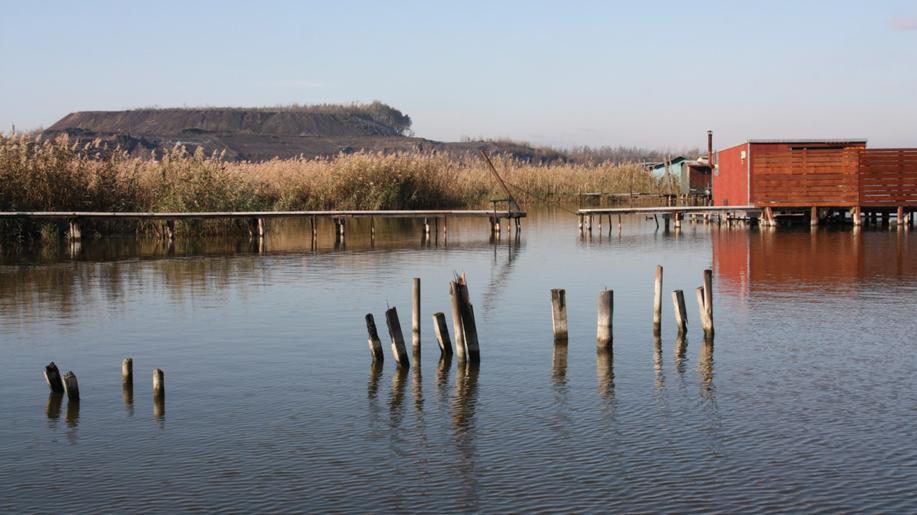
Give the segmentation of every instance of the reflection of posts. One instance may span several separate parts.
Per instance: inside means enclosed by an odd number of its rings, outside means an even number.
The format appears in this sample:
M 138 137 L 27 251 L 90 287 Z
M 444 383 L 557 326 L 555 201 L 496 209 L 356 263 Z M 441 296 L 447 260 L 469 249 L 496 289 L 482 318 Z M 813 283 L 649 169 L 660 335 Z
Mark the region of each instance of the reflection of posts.
M 597 377 L 598 391 L 601 396 L 605 398 L 612 398 L 614 395 L 614 359 L 613 352 L 609 349 L 598 348 L 597 351 Z
M 663 363 L 662 346 L 660 334 L 656 334 L 654 337 L 654 351 L 653 362 L 655 374 L 655 387 L 660 388 L 664 387 Z
M 79 422 L 80 403 L 78 399 L 70 399 L 68 402 L 66 414 L 65 421 L 68 427 L 77 427 Z
M 552 377 L 554 382 L 559 386 L 566 383 L 567 362 L 568 352 L 568 343 L 564 340 L 555 342 L 552 357 Z
M 455 389 L 456 387 L 455 403 L 453 407 L 453 421 L 455 428 L 462 431 L 467 436 L 468 432 L 473 425 L 478 378 L 480 367 L 479 363 L 471 362 L 466 362 L 457 364 Z
M 675 359 L 676 369 L 680 375 L 684 373 L 687 345 L 687 340 L 686 335 L 682 334 L 676 335 L 675 350 Z
M 383 361 L 373 361 L 370 366 L 367 384 L 367 393 L 369 399 L 376 399 L 378 394 L 378 390 L 383 368 Z
M 713 350 L 714 344 L 712 339 L 706 339 L 699 350 L 698 363 L 698 370 L 701 379 L 702 393 L 703 397 L 712 396 L 713 390 Z
M 60 418 L 60 413 L 62 404 L 63 394 L 59 392 L 54 392 L 50 392 L 46 406 L 46 414 L 49 419 L 56 420 Z
M 393 428 L 399 426 L 403 417 L 402 408 L 407 381 L 409 372 L 409 368 L 405 367 L 398 367 L 392 377 L 390 404 L 390 424 Z

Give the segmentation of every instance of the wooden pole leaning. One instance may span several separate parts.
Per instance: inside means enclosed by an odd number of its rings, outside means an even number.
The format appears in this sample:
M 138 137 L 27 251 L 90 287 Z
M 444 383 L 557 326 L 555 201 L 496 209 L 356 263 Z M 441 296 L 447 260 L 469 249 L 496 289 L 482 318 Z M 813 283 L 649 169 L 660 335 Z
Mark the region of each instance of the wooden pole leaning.
M 441 351 L 441 357 L 451 357 L 453 353 L 445 316 L 443 312 L 438 312 L 433 315 L 434 327 L 434 333 Z
M 391 346 L 392 354 L 398 366 L 409 367 L 410 363 L 406 349 L 402 331 L 396 308 L 392 307 L 386 311 L 386 320 L 391 340 Z
M 61 375 L 58 368 L 54 362 L 50 362 L 44 369 L 44 377 L 48 385 L 51 392 L 62 394 L 65 390 Z
M 165 395 L 164 380 L 164 373 L 161 369 L 157 368 L 153 370 L 152 379 L 152 386 L 154 399 L 163 399 Z
M 466 354 L 465 358 L 472 363 L 476 363 L 480 362 L 480 352 L 473 306 L 470 302 L 470 297 L 465 277 L 463 273 L 455 282 L 459 300 L 460 314 L 461 323 L 466 347 Z
M 709 330 L 705 329 L 705 333 L 708 337 L 712 337 L 714 332 L 713 300 L 713 296 L 712 277 L 713 273 L 711 269 L 706 269 L 704 272 L 704 306 L 706 314 L 706 318 L 709 326 Z
M 384 362 L 384 356 L 381 341 L 379 337 L 376 325 L 374 321 L 374 316 L 370 313 L 365 316 L 368 335 L 368 344 L 372 359 L 375 362 Z
M 677 332 L 678 335 L 684 335 L 687 330 L 687 314 L 683 291 L 681 290 L 674 290 L 672 293 L 672 298 L 675 315 L 675 320 Z
M 567 308 L 564 289 L 551 289 L 552 315 L 552 324 L 554 340 L 568 340 L 568 331 Z
M 613 290 L 606 289 L 601 292 L 598 297 L 597 308 L 597 346 L 600 348 L 610 348 L 613 343 Z
M 465 345 L 465 339 L 463 330 L 462 319 L 461 301 L 457 281 L 450 281 L 450 290 L 451 313 L 453 324 L 453 332 L 455 339 L 455 352 L 459 361 L 464 361 L 466 352 Z

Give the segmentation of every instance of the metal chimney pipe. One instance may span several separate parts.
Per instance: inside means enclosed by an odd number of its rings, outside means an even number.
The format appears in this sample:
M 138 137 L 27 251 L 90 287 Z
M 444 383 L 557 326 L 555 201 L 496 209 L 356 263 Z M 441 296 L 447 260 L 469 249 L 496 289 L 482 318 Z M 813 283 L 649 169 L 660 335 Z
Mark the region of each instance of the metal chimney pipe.
M 709 165 L 712 167 L 713 165 L 713 134 L 712 130 L 708 130 L 707 133 L 708 160 Z

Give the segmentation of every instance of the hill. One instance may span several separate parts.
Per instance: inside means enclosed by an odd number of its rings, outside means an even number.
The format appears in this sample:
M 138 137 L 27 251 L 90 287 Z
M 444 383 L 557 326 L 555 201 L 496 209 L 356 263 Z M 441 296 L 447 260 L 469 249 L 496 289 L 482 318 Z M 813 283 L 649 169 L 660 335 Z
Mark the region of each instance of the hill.
M 206 153 L 222 152 L 228 161 L 265 161 L 273 158 L 320 157 L 362 151 L 385 152 L 445 152 L 459 154 L 476 152 L 480 149 L 506 154 L 525 161 L 547 162 L 564 159 L 560 153 L 517 143 L 488 141 L 446 143 L 414 137 L 410 133 L 411 119 L 400 111 L 380 102 L 368 104 L 294 106 L 275 108 L 202 108 L 140 109 L 120 111 L 83 111 L 69 114 L 43 132 L 46 137 L 56 137 L 66 134 L 72 140 L 81 144 L 98 139 L 111 149 L 117 145 L 138 157 L 147 157 L 154 153 L 161 155 L 163 149 L 182 144 L 192 151 L 199 147 Z

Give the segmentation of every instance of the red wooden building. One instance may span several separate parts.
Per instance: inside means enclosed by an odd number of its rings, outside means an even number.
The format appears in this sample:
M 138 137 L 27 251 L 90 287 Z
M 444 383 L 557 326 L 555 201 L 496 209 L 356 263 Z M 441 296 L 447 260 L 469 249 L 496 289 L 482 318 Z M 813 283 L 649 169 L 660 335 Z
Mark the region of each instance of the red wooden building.
M 717 206 L 735 206 L 752 205 L 759 208 L 814 208 L 825 207 L 882 210 L 917 208 L 917 149 L 867 149 L 865 139 L 838 140 L 751 140 L 718 152 L 717 166 L 713 175 L 713 204 Z

